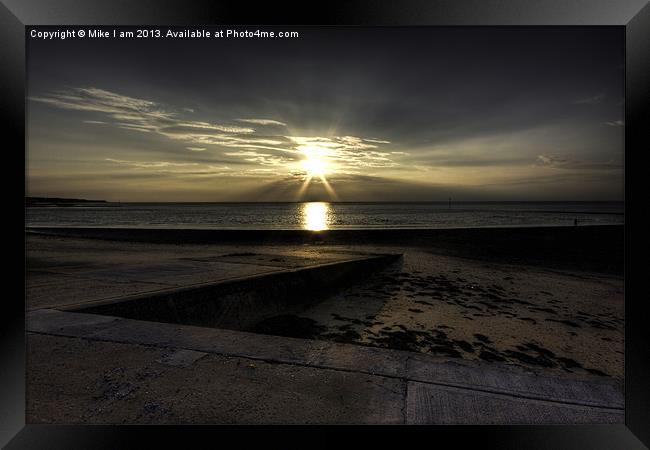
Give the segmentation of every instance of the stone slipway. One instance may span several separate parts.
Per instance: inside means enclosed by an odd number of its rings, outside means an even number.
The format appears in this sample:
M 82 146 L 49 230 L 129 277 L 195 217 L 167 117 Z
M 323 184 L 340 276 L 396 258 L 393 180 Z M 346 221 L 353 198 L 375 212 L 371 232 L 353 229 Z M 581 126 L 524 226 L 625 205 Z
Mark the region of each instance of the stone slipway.
M 95 301 L 87 301 L 63 307 L 67 311 L 85 312 L 160 322 L 175 323 L 231 329 L 249 329 L 262 320 L 281 314 L 303 309 L 344 287 L 348 286 L 401 259 L 401 254 L 359 254 L 335 261 L 294 268 L 290 267 L 247 277 L 239 277 L 213 282 L 193 284 L 122 297 Z
M 339 423 L 478 424 L 623 423 L 623 394 L 616 385 L 603 381 L 570 380 L 525 373 L 517 369 L 452 361 L 414 353 L 354 345 L 262 335 L 238 331 L 141 321 L 107 316 L 44 309 L 28 312 L 27 329 L 31 340 L 39 339 L 39 345 L 32 345 L 28 368 L 69 347 L 77 347 L 73 354 L 78 360 L 69 365 L 64 361 L 51 362 L 47 376 L 28 383 L 38 401 L 27 406 L 31 422 L 58 420 L 40 418 L 48 407 L 39 391 L 39 386 L 53 397 L 52 389 L 60 391 L 56 401 L 76 405 L 78 415 L 92 414 L 80 420 L 96 423 L 111 423 L 118 409 L 124 422 L 134 422 L 259 423 Z M 124 382 L 123 393 L 117 388 L 116 398 L 108 397 L 113 408 L 99 406 L 110 387 L 91 397 L 83 392 L 107 380 L 107 371 L 122 367 L 129 352 L 141 353 L 147 348 L 155 353 L 138 357 L 134 371 L 148 370 L 158 374 L 156 379 L 148 380 L 146 393 L 138 392 L 137 383 Z M 145 394 L 163 389 L 188 389 L 188 384 L 195 394 L 202 392 L 204 400 L 190 400 L 181 396 L 166 404 L 160 395 L 150 399 Z M 232 364 L 248 369 L 242 378 L 223 375 L 231 386 L 226 390 L 219 390 L 204 379 L 220 384 L 219 371 Z M 146 413 L 152 402 L 159 405 L 166 414 L 152 417 Z M 230 404 L 231 415 L 207 407 L 207 404 Z M 295 391 L 285 385 L 292 377 L 297 378 Z M 286 402 L 299 406 L 295 411 L 281 406 Z M 71 366 L 89 364 L 83 370 L 71 371 Z M 249 405 L 255 413 L 239 411 Z M 75 381 L 82 374 L 88 379 Z M 68 381 L 64 383 L 51 382 L 58 379 Z
M 84 305 L 109 303 L 140 295 L 149 296 L 242 280 L 250 281 L 263 275 L 287 273 L 294 273 L 302 269 L 328 268 L 333 263 L 342 263 L 376 259 L 381 255 L 334 251 L 304 254 L 232 252 L 227 248 L 191 248 L 177 247 L 124 249 L 119 246 L 107 245 L 90 248 L 89 241 L 79 240 L 50 245 L 45 241 L 45 248 L 28 248 L 27 260 L 26 301 L 28 310 L 44 308 L 80 307 Z

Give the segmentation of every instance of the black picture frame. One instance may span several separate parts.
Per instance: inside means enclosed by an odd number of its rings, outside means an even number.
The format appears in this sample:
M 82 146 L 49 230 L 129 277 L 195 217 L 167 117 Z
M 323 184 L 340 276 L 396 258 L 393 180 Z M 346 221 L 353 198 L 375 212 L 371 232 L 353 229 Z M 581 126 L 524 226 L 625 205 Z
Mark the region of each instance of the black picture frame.
M 399 2 L 363 0 L 334 3 L 321 1 L 300 4 L 272 2 L 255 4 L 244 1 L 188 1 L 16 0 L 3 0 L 0 6 L 0 100 L 5 141 L 16 142 L 4 148 L 17 159 L 5 171 L 24 178 L 24 159 L 18 152 L 25 139 L 25 27 L 31 25 L 254 25 L 365 25 L 434 26 L 555 25 L 618 26 L 625 28 L 626 42 L 625 165 L 625 302 L 625 425 L 561 426 L 401 427 L 397 432 L 403 439 L 412 432 L 427 440 L 452 439 L 456 446 L 470 439 L 500 448 L 585 448 L 629 449 L 650 446 L 650 390 L 647 383 L 650 363 L 650 339 L 646 320 L 649 316 L 641 283 L 633 283 L 633 270 L 647 265 L 632 263 L 632 248 L 637 255 L 645 250 L 635 241 L 643 238 L 642 227 L 646 218 L 641 190 L 632 190 L 631 183 L 644 180 L 642 160 L 650 146 L 648 128 L 650 45 L 650 8 L 646 0 L 412 0 Z M 245 435 L 252 427 L 179 427 L 61 426 L 25 425 L 25 324 L 24 303 L 17 299 L 24 290 L 24 244 L 13 253 L 7 269 L 15 271 L 7 276 L 5 283 L 20 287 L 4 297 L 3 309 L 0 420 L 0 443 L 8 448 L 129 448 L 144 440 L 186 446 L 188 437 L 226 442 L 223 433 Z M 14 184 L 8 190 L 6 223 L 25 229 L 19 222 L 19 210 L 24 212 L 24 196 Z M 324 437 L 329 435 L 331 428 L 307 427 L 306 431 L 313 431 Z M 372 434 L 381 441 L 389 430 L 382 427 Z M 20 230 L 16 230 L 16 237 L 8 240 L 19 242 Z M 275 437 L 275 429 L 263 428 Z

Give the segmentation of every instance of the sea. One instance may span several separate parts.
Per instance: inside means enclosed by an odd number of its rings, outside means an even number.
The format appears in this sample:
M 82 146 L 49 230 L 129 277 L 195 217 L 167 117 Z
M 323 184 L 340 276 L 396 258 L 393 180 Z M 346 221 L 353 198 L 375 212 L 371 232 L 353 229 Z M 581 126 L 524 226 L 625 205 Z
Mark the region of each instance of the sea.
M 392 203 L 370 202 L 348 203 L 326 202 L 307 202 L 303 203 L 105 203 L 89 205 L 26 207 L 26 227 L 107 227 L 152 228 L 231 229 L 296 229 L 319 230 L 336 229 L 449 228 L 562 226 L 582 226 L 624 224 L 624 202 L 451 202 Z

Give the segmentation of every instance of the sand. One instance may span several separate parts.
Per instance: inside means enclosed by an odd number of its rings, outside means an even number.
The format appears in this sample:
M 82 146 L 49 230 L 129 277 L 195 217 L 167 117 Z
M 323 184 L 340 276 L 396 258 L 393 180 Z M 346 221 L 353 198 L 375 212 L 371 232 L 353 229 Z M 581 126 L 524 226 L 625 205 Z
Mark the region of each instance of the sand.
M 495 361 L 554 372 L 559 375 L 595 375 L 623 379 L 624 322 L 623 279 L 617 276 L 501 264 L 436 255 L 420 249 L 401 248 L 404 252 L 403 265 L 391 268 L 354 287 L 329 298 L 315 306 L 294 315 L 311 321 L 316 332 L 310 337 L 456 357 L 471 360 Z M 382 247 L 383 251 L 398 250 Z

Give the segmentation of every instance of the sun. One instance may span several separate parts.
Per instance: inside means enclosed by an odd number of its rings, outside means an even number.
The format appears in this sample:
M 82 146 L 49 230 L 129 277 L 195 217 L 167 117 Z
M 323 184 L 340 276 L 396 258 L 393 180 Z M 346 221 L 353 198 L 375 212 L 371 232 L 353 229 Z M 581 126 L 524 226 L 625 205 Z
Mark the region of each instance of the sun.
M 300 150 L 304 154 L 304 159 L 301 159 L 299 163 L 301 168 L 305 173 L 304 181 L 298 193 L 298 198 L 301 198 L 306 191 L 312 180 L 316 179 L 320 181 L 332 199 L 337 200 L 338 198 L 334 190 L 328 181 L 326 175 L 333 173 L 334 169 L 328 159 L 329 149 L 318 145 L 301 146 Z
M 302 169 L 304 170 L 309 178 L 315 177 L 322 178 L 327 174 L 329 167 L 327 160 L 325 149 L 315 146 L 307 146 L 302 149 L 302 151 L 305 157 L 301 162 Z
M 327 170 L 327 163 L 323 159 L 317 158 L 310 158 L 301 161 L 301 166 L 305 171 L 308 177 L 321 177 L 325 175 Z

